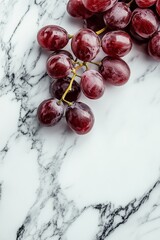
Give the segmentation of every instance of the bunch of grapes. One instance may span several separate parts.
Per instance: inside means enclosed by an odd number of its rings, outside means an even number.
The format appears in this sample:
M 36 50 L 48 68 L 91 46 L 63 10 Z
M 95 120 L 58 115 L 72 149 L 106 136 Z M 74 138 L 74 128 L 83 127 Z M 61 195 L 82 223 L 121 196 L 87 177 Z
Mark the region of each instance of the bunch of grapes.
M 138 41 L 145 42 L 148 46 L 148 54 L 156 60 L 160 61 L 160 31 L 158 31 L 159 26 L 160 8 L 160 0 L 133 0 L 129 1 L 107 0 L 69 0 L 67 6 L 68 13 L 73 17 L 83 19 L 85 25 L 74 35 L 68 34 L 66 30 L 59 26 L 53 25 L 46 26 L 39 30 L 37 37 L 39 45 L 43 48 L 52 52 L 47 61 L 46 67 L 48 75 L 53 79 L 50 86 L 51 98 L 44 101 L 38 106 L 37 114 L 39 122 L 45 126 L 52 126 L 58 123 L 65 114 L 66 121 L 69 127 L 78 134 L 86 134 L 91 130 L 94 124 L 94 116 L 92 111 L 89 106 L 78 100 L 82 91 L 85 96 L 91 99 L 98 99 L 103 95 L 105 87 L 103 83 L 108 82 L 113 85 L 118 86 L 125 84 L 129 80 L 130 74 L 130 69 L 127 63 L 120 58 L 131 52 L 132 44 L 132 37 Z M 101 49 L 107 55 L 99 62 L 92 62 Z M 67 45 L 70 40 L 72 52 L 62 49 Z M 97 70 L 89 68 L 90 64 L 96 64 Z M 81 75 L 77 74 L 79 69 L 84 70 Z M 76 79 L 80 79 L 79 83 Z

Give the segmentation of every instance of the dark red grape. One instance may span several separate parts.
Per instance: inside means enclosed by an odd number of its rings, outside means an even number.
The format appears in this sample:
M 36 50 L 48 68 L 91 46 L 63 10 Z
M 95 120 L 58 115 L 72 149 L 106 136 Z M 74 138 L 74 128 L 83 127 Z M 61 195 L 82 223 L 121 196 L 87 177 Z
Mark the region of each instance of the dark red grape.
M 86 8 L 92 12 L 103 12 L 113 7 L 113 5 L 118 1 L 116 0 L 82 0 L 83 3 Z
M 57 123 L 59 122 L 63 115 L 64 111 L 64 107 L 63 103 L 59 104 L 57 99 L 50 99 L 43 101 L 39 106 L 37 111 L 37 115 L 39 122 L 45 126 L 53 126 Z
M 65 47 L 67 44 L 69 40 L 68 34 L 66 30 L 63 28 L 59 26 L 53 25 L 48 25 L 39 30 L 38 35 L 37 33 L 37 38 L 39 45 L 43 48 L 48 49 L 46 50 L 56 51 L 61 49 Z
M 51 56 L 50 56 L 47 61 L 47 72 L 49 76 L 56 79 L 63 78 L 69 75 L 73 66 L 72 67 L 72 62 L 70 58 L 67 55 L 63 54 L 59 54 Z
M 82 135 L 88 133 L 92 128 L 94 124 L 94 116 L 91 110 L 88 105 L 85 104 L 81 102 L 77 102 L 71 106 L 67 108 L 65 116 L 66 116 L 66 120 L 68 124 L 69 127 L 78 134 Z
M 156 10 L 159 16 L 160 16 L 160 0 L 157 0 L 156 5 Z
M 99 69 L 99 70 L 102 75 L 104 79 L 105 80 L 110 83 L 114 85 L 119 86 L 124 84 L 129 80 L 130 74 L 130 69 L 126 62 L 119 58 L 114 58 L 106 56 L 102 61 L 102 63 Z
M 51 96 L 60 100 L 65 92 L 67 88 L 68 87 L 71 80 L 71 78 L 70 77 L 66 77 L 68 78 L 59 79 L 52 82 L 50 86 L 50 90 Z M 74 102 L 80 97 L 81 89 L 79 84 L 75 81 L 74 81 L 72 85 L 72 90 L 68 92 L 65 98 L 65 100 L 66 100 L 70 102 Z
M 86 96 L 91 99 L 97 99 L 101 97 L 103 95 L 105 87 L 104 88 L 104 83 L 102 75 L 97 71 L 95 70 L 88 70 L 84 72 L 81 77 L 81 86 L 82 90 L 85 95 Z
M 160 31 L 154 35 L 151 39 L 148 44 L 148 51 L 150 55 L 151 56 L 156 60 L 160 61 Z
M 88 28 L 94 31 L 94 32 L 98 31 L 106 26 L 106 24 L 104 22 L 103 17 L 103 13 L 98 13 L 100 14 L 95 14 L 89 18 L 84 20 L 84 28 Z
M 88 62 L 95 58 L 98 53 L 100 49 L 100 39 L 98 35 L 93 31 L 89 29 L 81 29 L 78 33 L 73 36 L 71 43 L 72 50 L 76 57 L 81 60 L 87 62 Z
M 158 27 L 158 21 L 156 16 L 152 10 L 150 9 L 143 9 L 137 8 L 133 13 L 133 15 L 131 21 L 131 26 L 137 35 L 138 35 L 143 38 L 149 38 L 157 31 Z
M 69 0 L 67 6 L 67 10 L 69 14 L 73 17 L 81 19 L 86 19 L 92 16 L 93 14 L 92 12 L 85 8 L 82 2 L 82 0 Z
M 137 5 L 141 8 L 146 8 L 150 7 L 155 4 L 157 0 L 135 0 Z
M 102 48 L 105 53 L 109 56 L 114 57 L 122 57 L 129 53 L 132 47 L 132 42 L 130 37 L 129 34 L 121 30 L 119 30 L 115 31 L 109 32 L 104 35 L 102 39 Z
M 130 8 L 123 2 L 118 2 L 109 10 L 105 12 L 104 17 L 104 22 L 108 25 L 115 29 L 122 29 L 126 27 L 129 23 L 131 19 L 131 13 L 132 15 Z
M 51 56 L 60 54 L 64 54 L 68 56 L 69 58 L 73 60 L 73 56 L 72 55 L 69 51 L 65 50 L 57 50 L 59 51 L 52 52 Z

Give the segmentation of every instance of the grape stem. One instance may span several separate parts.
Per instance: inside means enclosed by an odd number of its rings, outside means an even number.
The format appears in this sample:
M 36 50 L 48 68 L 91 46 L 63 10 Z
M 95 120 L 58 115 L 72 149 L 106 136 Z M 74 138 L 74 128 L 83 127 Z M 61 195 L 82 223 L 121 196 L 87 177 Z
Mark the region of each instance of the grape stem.
M 68 38 L 71 39 L 72 39 L 74 35 L 68 34 Z
M 88 63 L 93 64 L 99 67 L 101 64 L 101 62 L 90 62 Z
M 73 76 L 72 77 L 69 85 L 64 93 L 62 97 L 59 101 L 60 104 L 62 101 L 66 102 L 70 107 L 72 104 L 73 103 L 66 100 L 65 99 L 65 98 L 69 91 L 71 91 L 73 82 L 74 82 L 76 75 L 76 69 L 73 69 L 72 72 L 73 72 Z
M 134 0 L 129 1 L 131 2 L 126 3 L 127 6 L 130 7 Z
M 85 66 L 87 71 L 89 68 L 86 62 L 80 63 L 81 62 L 76 62 L 74 63 L 78 65 L 78 66 L 72 69 L 72 71 L 73 75 L 69 84 L 69 85 L 59 101 L 58 100 L 58 104 L 61 104 L 62 101 L 66 103 L 70 106 L 72 105 L 72 102 L 67 101 L 65 98 L 68 93 L 68 92 L 72 90 L 72 85 L 74 81 L 76 76 L 81 77 L 79 74 L 78 76 L 76 72 L 81 68 L 84 66 Z
M 107 26 L 96 32 L 97 35 L 99 35 L 104 32 L 105 32 L 105 31 L 107 28 Z

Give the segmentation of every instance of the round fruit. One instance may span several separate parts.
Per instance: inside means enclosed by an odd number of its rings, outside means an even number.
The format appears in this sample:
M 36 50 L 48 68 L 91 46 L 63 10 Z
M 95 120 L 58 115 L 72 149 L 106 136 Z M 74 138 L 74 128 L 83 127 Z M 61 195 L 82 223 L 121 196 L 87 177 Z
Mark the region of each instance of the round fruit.
M 160 16 L 160 0 L 157 0 L 156 5 L 156 10 L 159 16 Z
M 150 55 L 151 56 L 156 60 L 160 61 L 160 31 L 154 35 L 151 39 L 148 44 L 148 51 Z
M 106 24 L 107 25 L 112 27 L 113 28 L 117 29 L 122 29 L 126 27 L 130 22 L 131 18 L 131 13 L 132 15 L 130 8 L 123 2 L 118 2 L 109 10 L 104 13 L 104 21 Z
M 102 61 L 102 63 L 99 69 L 99 70 L 102 75 L 104 79 L 105 80 L 110 83 L 116 86 L 119 86 L 124 84 L 129 80 L 130 74 L 130 69 L 126 62 L 123 60 L 119 58 L 114 58 L 106 56 Z
M 56 79 L 63 78 L 69 75 L 73 66 L 72 67 L 72 62 L 70 58 L 65 54 L 58 54 L 56 55 L 52 55 L 48 58 L 47 63 L 47 72 L 49 76 Z
M 135 0 L 136 4 L 141 8 L 146 8 L 150 7 L 155 4 L 157 0 Z
M 118 1 L 116 0 L 82 0 L 83 3 L 86 8 L 92 12 L 103 12 L 113 7 L 113 5 Z
M 100 39 L 98 35 L 96 33 L 89 29 L 83 29 L 79 31 L 78 32 L 78 33 L 73 36 L 71 43 L 72 50 L 76 57 L 81 60 L 87 62 L 88 62 L 95 58 L 98 53 L 100 49 Z
M 63 115 L 64 111 L 64 107 L 63 103 L 59 104 L 57 99 L 50 99 L 43 101 L 39 106 L 37 111 L 37 115 L 39 122 L 45 126 L 53 126 L 57 123 L 59 122 Z
M 37 35 L 37 39 L 40 46 L 45 49 L 52 51 L 56 51 L 61 49 L 65 47 L 67 44 L 69 40 L 68 34 L 66 30 L 63 28 L 59 26 L 53 25 L 48 25 L 39 30 L 38 34 Z
M 82 0 L 69 0 L 67 6 L 67 12 L 73 17 L 81 19 L 86 19 L 92 16 L 93 14 L 92 12 L 85 8 L 82 2 Z
M 52 82 L 50 86 L 50 90 L 51 96 L 60 100 L 65 92 L 67 88 L 68 87 L 71 80 L 71 78 L 70 77 L 66 77 L 68 78 L 58 79 Z M 75 80 L 72 85 L 72 90 L 68 92 L 65 98 L 65 100 L 70 101 L 68 102 L 72 102 L 77 101 L 77 100 L 80 96 L 81 90 L 80 86 Z
M 82 135 L 88 133 L 92 128 L 94 124 L 94 116 L 91 110 L 88 105 L 85 104 L 81 102 L 77 102 L 71 106 L 67 108 L 65 116 L 66 116 L 66 120 L 68 124 L 69 127 L 78 134 Z
M 129 53 L 132 47 L 132 41 L 128 33 L 125 32 L 121 30 L 119 30 L 115 31 L 109 32 L 104 35 L 102 39 L 102 48 L 105 53 L 109 56 L 114 57 L 122 57 Z
M 134 10 L 131 22 L 131 26 L 137 35 L 138 35 L 143 38 L 149 38 L 157 31 L 158 27 L 158 21 L 156 16 L 152 10 L 150 9 L 139 9 L 141 8 Z
M 82 90 L 86 97 L 90 98 L 91 99 L 96 99 L 100 98 L 103 94 L 105 89 L 104 85 L 104 81 L 102 76 L 98 71 L 94 70 L 88 70 L 84 72 L 81 77 L 81 86 Z

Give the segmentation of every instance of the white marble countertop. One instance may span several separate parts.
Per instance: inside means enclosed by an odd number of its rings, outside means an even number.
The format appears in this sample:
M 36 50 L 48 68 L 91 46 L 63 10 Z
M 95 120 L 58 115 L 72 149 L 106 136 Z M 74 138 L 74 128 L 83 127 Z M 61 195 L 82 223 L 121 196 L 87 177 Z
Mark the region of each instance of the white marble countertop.
M 145 54 L 145 46 L 134 45 L 133 50 L 125 58 L 131 69 L 131 76 L 129 82 L 122 87 L 107 87 L 104 95 L 99 101 L 83 100 L 91 106 L 96 118 L 94 129 L 88 135 L 80 136 L 70 133 L 63 121 L 53 128 L 43 128 L 38 125 L 36 117 L 36 109 L 40 102 L 50 96 L 48 89 L 50 79 L 45 73 L 45 63 L 47 55 L 39 49 L 36 39 L 37 31 L 43 26 L 49 24 L 55 24 L 65 27 L 70 33 L 74 33 L 81 27 L 81 21 L 71 19 L 66 12 L 66 0 L 0 0 L 0 7 L 0 107 L 0 240 L 124 240 L 160 240 L 160 65 Z

